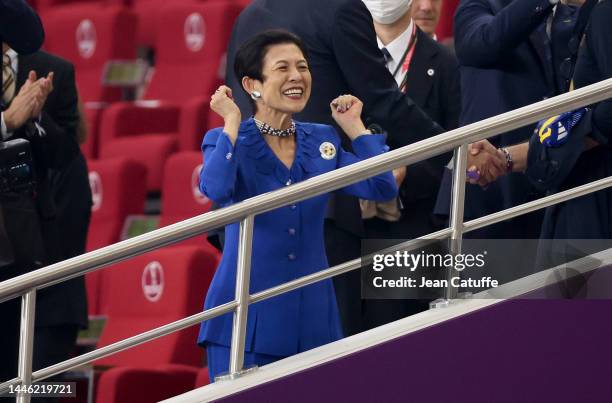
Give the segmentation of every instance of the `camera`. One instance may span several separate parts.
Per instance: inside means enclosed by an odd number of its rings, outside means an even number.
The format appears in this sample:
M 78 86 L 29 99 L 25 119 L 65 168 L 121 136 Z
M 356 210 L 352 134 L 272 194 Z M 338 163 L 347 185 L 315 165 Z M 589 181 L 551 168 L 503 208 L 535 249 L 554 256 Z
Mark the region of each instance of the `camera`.
M 15 139 L 10 141 L 0 142 L 0 195 L 13 194 L 24 194 L 33 193 L 35 188 L 35 175 L 31 149 L 29 141 L 22 139 Z

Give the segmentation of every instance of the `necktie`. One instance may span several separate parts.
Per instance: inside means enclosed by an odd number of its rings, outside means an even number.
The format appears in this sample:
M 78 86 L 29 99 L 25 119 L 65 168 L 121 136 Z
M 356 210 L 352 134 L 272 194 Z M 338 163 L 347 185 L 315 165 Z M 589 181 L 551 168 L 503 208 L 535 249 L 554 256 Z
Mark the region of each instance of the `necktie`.
M 5 105 L 9 104 L 13 98 L 15 93 L 15 73 L 13 69 L 12 70 L 11 60 L 8 55 L 4 54 L 3 57 L 2 83 L 2 100 Z
M 383 54 L 385 60 L 385 64 L 388 65 L 393 60 L 391 55 L 389 51 L 385 48 L 382 48 L 381 50 Z

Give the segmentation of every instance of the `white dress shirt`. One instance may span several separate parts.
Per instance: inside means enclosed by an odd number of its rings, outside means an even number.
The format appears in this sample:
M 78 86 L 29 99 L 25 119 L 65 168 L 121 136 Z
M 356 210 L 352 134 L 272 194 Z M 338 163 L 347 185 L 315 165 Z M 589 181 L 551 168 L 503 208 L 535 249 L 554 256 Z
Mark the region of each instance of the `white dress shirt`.
M 398 64 L 403 63 L 402 59 L 409 43 L 414 38 L 411 38 L 414 23 L 412 19 L 409 25 L 405 31 L 403 32 L 386 46 L 381 41 L 377 36 L 377 42 L 380 49 L 386 48 L 392 58 L 387 63 L 387 67 L 390 73 L 393 74 L 397 68 Z M 400 86 L 404 77 L 400 69 L 394 78 L 398 86 Z

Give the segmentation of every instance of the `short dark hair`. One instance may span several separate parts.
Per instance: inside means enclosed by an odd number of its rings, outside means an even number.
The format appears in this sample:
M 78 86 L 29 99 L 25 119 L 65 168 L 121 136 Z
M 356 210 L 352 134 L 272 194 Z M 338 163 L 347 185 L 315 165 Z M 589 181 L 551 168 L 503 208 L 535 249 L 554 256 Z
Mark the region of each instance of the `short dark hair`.
M 234 62 L 234 70 L 235 76 L 242 89 L 242 78 L 246 76 L 263 82 L 263 76 L 262 72 L 263 66 L 263 61 L 270 47 L 275 45 L 284 44 L 294 44 L 299 48 L 308 62 L 308 55 L 307 50 L 302 41 L 298 36 L 286 30 L 280 29 L 273 29 L 261 32 L 241 45 L 237 51 Z M 249 95 L 249 100 L 255 111 L 255 104 Z

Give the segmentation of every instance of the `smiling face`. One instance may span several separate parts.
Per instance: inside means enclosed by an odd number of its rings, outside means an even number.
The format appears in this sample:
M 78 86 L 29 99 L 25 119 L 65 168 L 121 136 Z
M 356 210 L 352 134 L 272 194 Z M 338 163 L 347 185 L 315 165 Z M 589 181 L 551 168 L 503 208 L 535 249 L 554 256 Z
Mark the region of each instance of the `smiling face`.
M 300 112 L 304 109 L 310 97 L 312 77 L 306 60 L 300 49 L 293 43 L 270 45 L 263 60 L 262 70 L 263 82 L 256 81 L 253 88 L 261 93 L 261 103 L 269 108 L 280 112 L 292 114 Z

